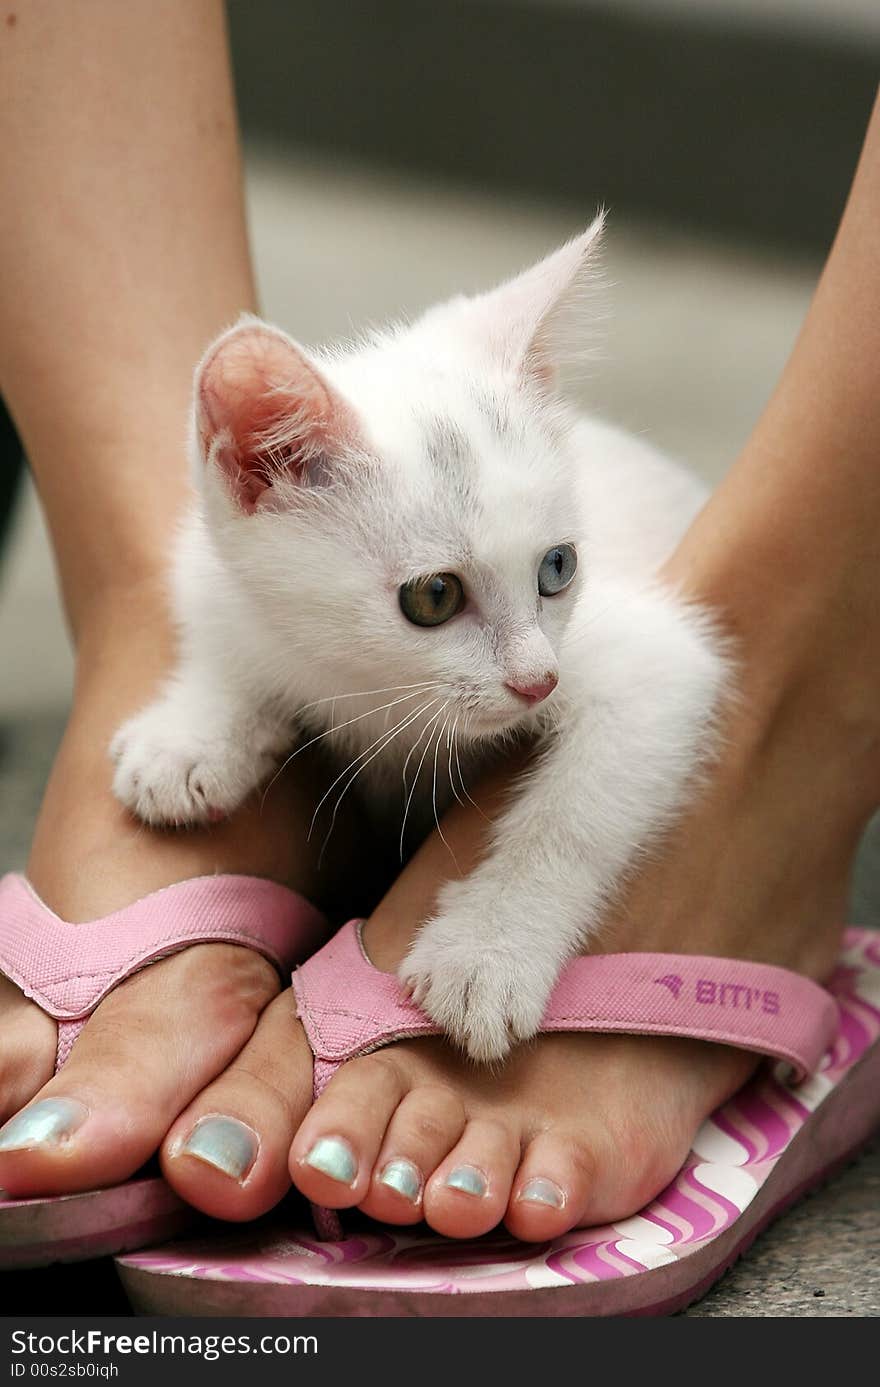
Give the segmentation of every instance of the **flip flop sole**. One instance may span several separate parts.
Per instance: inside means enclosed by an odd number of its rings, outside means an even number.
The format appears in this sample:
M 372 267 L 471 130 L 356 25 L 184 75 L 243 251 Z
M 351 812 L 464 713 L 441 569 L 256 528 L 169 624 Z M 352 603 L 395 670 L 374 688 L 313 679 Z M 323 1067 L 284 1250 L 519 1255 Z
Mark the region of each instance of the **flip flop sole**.
M 195 1212 L 181 1201 L 160 1177 L 151 1177 L 128 1182 L 117 1187 L 52 1198 L 12 1201 L 0 1200 L 0 1270 L 41 1267 L 56 1263 L 83 1261 L 154 1244 L 183 1233 L 195 1221 Z
M 880 935 L 850 929 L 832 987 L 840 1006 L 840 1029 L 818 1072 L 797 1086 L 766 1067 L 703 1124 L 679 1176 L 639 1214 L 614 1225 L 574 1231 L 546 1245 L 527 1245 L 497 1233 L 466 1244 L 426 1233 L 365 1226 L 339 1242 L 321 1242 L 305 1230 L 275 1224 L 227 1230 L 118 1259 L 120 1275 L 133 1306 L 141 1313 L 321 1317 L 372 1316 L 521 1317 L 655 1315 L 675 1313 L 703 1295 L 774 1218 L 854 1156 L 880 1123 Z

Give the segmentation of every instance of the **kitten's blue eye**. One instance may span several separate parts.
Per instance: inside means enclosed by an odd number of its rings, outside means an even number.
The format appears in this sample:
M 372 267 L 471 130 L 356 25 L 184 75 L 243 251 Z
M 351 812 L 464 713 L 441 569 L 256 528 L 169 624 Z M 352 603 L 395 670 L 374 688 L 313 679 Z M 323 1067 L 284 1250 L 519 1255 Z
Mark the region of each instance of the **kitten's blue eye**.
M 541 596 L 553 596 L 565 589 L 571 582 L 577 570 L 577 552 L 572 544 L 560 544 L 547 552 L 541 562 L 538 573 L 538 589 Z
M 412 623 L 421 626 L 436 626 L 444 623 L 460 611 L 465 601 L 463 589 L 460 581 L 454 574 L 444 573 L 416 579 L 402 585 L 399 590 L 399 603 L 404 616 Z

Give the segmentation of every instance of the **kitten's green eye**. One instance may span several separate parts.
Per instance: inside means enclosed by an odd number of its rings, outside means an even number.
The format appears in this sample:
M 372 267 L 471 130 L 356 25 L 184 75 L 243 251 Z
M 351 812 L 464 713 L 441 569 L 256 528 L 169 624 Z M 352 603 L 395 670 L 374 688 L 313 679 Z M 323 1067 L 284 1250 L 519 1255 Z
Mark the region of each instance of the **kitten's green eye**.
M 461 583 L 455 575 L 446 573 L 416 579 L 402 585 L 399 590 L 399 601 L 402 612 L 409 621 L 420 626 L 434 626 L 442 624 L 455 615 L 463 607 L 465 600 Z
M 560 544 L 547 552 L 541 562 L 538 573 L 538 589 L 541 596 L 552 596 L 558 594 L 570 584 L 577 570 L 577 552 L 572 544 Z

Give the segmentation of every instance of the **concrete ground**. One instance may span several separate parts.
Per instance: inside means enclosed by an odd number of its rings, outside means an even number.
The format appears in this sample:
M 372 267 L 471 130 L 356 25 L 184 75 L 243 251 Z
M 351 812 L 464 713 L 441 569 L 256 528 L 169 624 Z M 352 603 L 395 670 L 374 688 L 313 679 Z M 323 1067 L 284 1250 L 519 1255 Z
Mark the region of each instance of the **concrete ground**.
M 267 150 L 249 152 L 248 190 L 254 246 L 265 313 L 307 343 L 344 335 L 352 326 L 409 313 L 453 292 L 487 285 L 537 258 L 585 223 L 591 209 L 541 206 L 337 167 Z M 772 387 L 805 311 L 818 268 L 616 223 L 612 215 L 607 238 L 605 316 L 597 340 L 602 348 L 581 397 L 599 411 L 645 433 L 715 482 L 735 456 Z M 0 871 L 20 864 L 70 691 L 71 664 L 43 528 L 31 493 L 24 500 L 0 586 Z M 690 1314 L 717 1316 L 877 1315 L 880 1311 L 880 1147 L 875 1146 L 860 1163 L 766 1234 L 741 1265 Z M 880 852 L 867 848 L 856 890 L 860 922 L 880 924 Z M 103 1291 L 90 1309 L 104 1305 Z

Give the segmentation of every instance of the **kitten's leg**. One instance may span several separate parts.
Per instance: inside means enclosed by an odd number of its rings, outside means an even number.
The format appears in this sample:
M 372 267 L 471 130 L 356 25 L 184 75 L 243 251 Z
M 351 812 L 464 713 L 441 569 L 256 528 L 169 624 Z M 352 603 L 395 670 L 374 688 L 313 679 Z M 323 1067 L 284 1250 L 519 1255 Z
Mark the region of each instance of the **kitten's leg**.
M 476 1060 L 500 1060 L 513 1043 L 535 1035 L 560 968 L 594 932 L 635 853 L 680 809 L 707 738 L 724 668 L 700 623 L 661 593 L 612 593 L 608 589 L 589 610 L 608 613 L 604 623 L 586 613 L 577 667 L 567 672 L 568 700 L 560 722 L 494 826 L 490 853 L 466 880 L 445 885 L 434 917 L 425 924 L 400 969 L 400 976 L 431 1016 Z
M 179 825 L 214 821 L 229 814 L 265 779 L 290 741 L 293 732 L 284 718 L 260 705 L 246 688 L 230 680 L 228 671 L 221 671 L 208 662 L 186 662 L 169 681 L 161 696 L 122 725 L 111 742 L 110 753 L 115 765 L 113 788 L 117 798 L 146 823 L 154 825 Z

